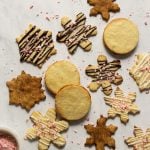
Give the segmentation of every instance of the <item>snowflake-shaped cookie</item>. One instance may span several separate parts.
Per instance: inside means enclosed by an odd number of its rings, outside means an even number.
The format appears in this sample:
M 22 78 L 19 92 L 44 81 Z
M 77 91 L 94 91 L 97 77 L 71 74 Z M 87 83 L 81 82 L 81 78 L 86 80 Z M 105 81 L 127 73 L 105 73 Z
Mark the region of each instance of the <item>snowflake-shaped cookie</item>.
M 97 91 L 101 85 L 104 93 L 104 94 L 109 95 L 113 92 L 112 91 L 111 83 L 118 85 L 122 83 L 123 79 L 117 72 L 117 70 L 121 67 L 120 62 L 120 60 L 114 60 L 111 62 L 107 62 L 107 60 L 106 56 L 102 55 L 99 55 L 97 59 L 98 66 L 89 65 L 86 69 L 86 74 L 92 78 L 94 78 L 93 79 L 89 86 L 88 86 L 91 91 Z
M 109 21 L 110 16 L 109 11 L 114 12 L 118 12 L 120 9 L 119 5 L 113 2 L 116 0 L 87 0 L 87 1 L 90 5 L 94 6 L 90 11 L 90 16 L 96 16 L 97 14 L 101 14 L 103 19 L 107 21 L 108 19 Z
M 88 51 L 90 51 L 92 46 L 92 44 L 88 39 L 88 37 L 93 36 L 97 34 L 97 29 L 94 25 L 93 27 L 90 25 L 85 25 L 86 19 L 85 15 L 83 13 L 79 13 L 76 17 L 76 19 L 74 23 L 72 22 L 70 18 L 66 17 L 64 17 L 61 19 L 61 23 L 65 30 L 63 31 L 59 31 L 57 35 L 57 41 L 62 42 L 64 42 L 68 48 L 69 53 L 72 54 L 74 53 L 78 46 L 80 46 L 83 50 Z
M 125 142 L 126 142 L 128 146 L 132 146 L 134 150 L 150 150 L 150 128 L 147 129 L 145 134 L 142 129 L 140 127 L 136 127 L 135 125 L 134 130 L 134 137 L 130 137 L 125 140 Z
M 24 108 L 29 111 L 35 104 L 40 102 L 40 101 L 45 99 L 44 90 L 43 91 L 41 82 L 42 78 L 40 77 L 31 76 L 30 74 L 26 74 L 23 70 L 21 74 L 22 75 L 17 76 L 17 78 L 13 78 L 11 81 L 7 81 L 7 83 L 6 83 L 9 89 L 9 98 L 10 98 L 9 102 L 10 104 L 21 105 L 22 108 Z
M 89 146 L 94 145 L 96 145 L 96 150 L 104 150 L 104 146 L 106 145 L 112 148 L 115 148 L 115 142 L 114 138 L 111 137 L 115 132 L 117 129 L 117 127 L 111 124 L 112 125 L 106 126 L 106 124 L 107 118 L 106 118 L 102 116 L 101 115 L 100 119 L 97 120 L 97 124 L 95 128 L 94 125 L 89 124 L 84 126 L 88 134 L 90 134 L 90 137 L 86 139 L 86 141 L 85 145 Z
M 16 37 L 16 41 L 18 45 L 20 53 L 20 61 L 24 61 L 29 62 L 41 68 L 42 66 L 48 58 L 55 54 L 56 54 L 56 49 L 55 51 L 54 44 L 52 38 L 52 32 L 50 31 L 43 31 L 36 26 L 31 24 L 30 24 L 27 30 L 21 35 L 17 38 Z
M 114 99 L 113 97 L 104 97 L 105 103 L 111 106 L 111 107 L 108 112 L 108 116 L 113 118 L 117 115 L 119 115 L 121 120 L 123 123 L 127 123 L 129 119 L 128 117 L 128 113 L 130 113 L 135 114 L 139 112 L 139 111 L 138 107 L 134 104 L 132 103 L 135 101 L 136 97 L 136 93 L 133 92 L 132 94 L 131 92 L 127 95 L 129 96 L 124 96 L 124 94 L 122 90 L 118 87 L 117 87 L 114 94 L 115 95 Z
M 150 90 L 150 53 L 145 53 L 137 55 L 137 58 L 134 65 L 129 70 L 130 75 L 133 77 L 139 87 L 140 91 L 149 90 Z
M 46 112 L 46 115 L 44 116 L 39 112 L 33 112 L 31 116 L 32 117 L 30 117 L 34 124 L 32 128 L 28 129 L 26 133 L 26 138 L 30 140 L 33 140 L 39 138 L 38 147 L 39 150 L 48 150 L 49 147 L 51 143 L 52 143 L 59 147 L 64 146 L 66 142 L 64 138 L 60 133 L 61 132 L 67 129 L 68 129 L 69 125 L 66 121 L 57 121 L 56 118 L 56 114 L 55 109 L 51 108 Z

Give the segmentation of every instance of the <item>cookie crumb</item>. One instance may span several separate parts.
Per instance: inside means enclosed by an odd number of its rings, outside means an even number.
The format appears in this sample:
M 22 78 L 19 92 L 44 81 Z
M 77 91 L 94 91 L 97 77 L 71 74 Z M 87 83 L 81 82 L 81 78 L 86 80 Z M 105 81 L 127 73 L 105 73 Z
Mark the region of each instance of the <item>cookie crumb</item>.
M 30 10 L 33 9 L 34 6 L 32 4 L 29 8 Z

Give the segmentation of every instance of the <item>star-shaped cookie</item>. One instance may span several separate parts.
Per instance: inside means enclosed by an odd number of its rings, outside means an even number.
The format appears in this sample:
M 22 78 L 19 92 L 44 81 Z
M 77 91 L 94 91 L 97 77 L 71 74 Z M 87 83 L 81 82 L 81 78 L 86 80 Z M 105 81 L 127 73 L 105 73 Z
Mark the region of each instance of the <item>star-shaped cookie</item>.
M 90 51 L 92 46 L 92 44 L 88 39 L 88 37 L 93 36 L 97 34 L 97 30 L 96 26 L 86 25 L 85 26 L 86 19 L 85 15 L 82 13 L 78 13 L 80 14 L 77 14 L 75 22 L 72 22 L 70 18 L 66 17 L 64 17 L 61 19 L 61 23 L 65 30 L 63 31 L 59 31 L 57 35 L 57 41 L 65 43 L 68 48 L 69 53 L 72 54 L 76 51 L 77 47 L 80 46 L 83 50 L 88 51 Z
M 16 39 L 17 44 L 18 44 L 20 55 L 21 56 L 20 61 L 25 61 L 31 63 L 40 68 L 42 67 L 42 66 L 49 57 L 55 54 L 56 54 L 56 49 L 55 51 L 54 44 L 52 39 L 52 35 L 51 31 L 42 31 L 41 29 L 34 25 L 30 24 L 27 30 L 25 30 L 25 32 L 17 38 Z
M 66 144 L 66 140 L 64 138 L 60 133 L 61 132 L 67 129 L 68 129 L 69 125 L 66 121 L 57 121 L 56 118 L 56 114 L 55 109 L 51 108 L 46 112 L 46 115 L 44 116 L 39 112 L 33 112 L 31 116 L 32 117 L 30 117 L 34 124 L 33 127 L 28 129 L 26 133 L 26 138 L 30 140 L 39 139 L 38 145 L 38 149 L 41 150 L 48 150 L 49 147 L 51 143 L 52 143 L 59 147 L 64 146 Z
M 112 125 L 106 126 L 106 124 L 107 118 L 106 118 L 102 116 L 97 120 L 97 124 L 96 126 L 89 124 L 84 126 L 88 134 L 90 134 L 90 137 L 86 139 L 86 141 L 85 145 L 89 146 L 94 145 L 96 145 L 96 150 L 104 150 L 104 148 L 106 145 L 112 148 L 115 148 L 115 142 L 114 138 L 111 137 L 115 132 L 117 129 L 117 127 L 111 124 Z
M 132 103 L 135 101 L 136 97 L 136 93 L 132 92 L 131 92 L 126 96 L 124 96 L 124 94 L 122 90 L 118 87 L 117 87 L 114 93 L 115 97 L 104 97 L 105 103 L 111 106 L 111 107 L 108 112 L 108 117 L 114 118 L 117 115 L 119 115 L 120 118 L 123 123 L 127 123 L 129 119 L 128 114 L 130 113 L 135 114 L 139 112 L 139 111 L 138 107 L 134 104 Z
M 97 14 L 101 14 L 103 19 L 107 21 L 109 20 L 110 16 L 109 11 L 113 12 L 117 12 L 120 11 L 120 8 L 118 4 L 114 3 L 115 0 L 87 0 L 88 3 L 94 7 L 90 10 L 90 16 L 96 16 Z
M 29 111 L 35 104 L 40 102 L 40 101 L 45 99 L 47 97 L 44 94 L 44 90 L 41 88 L 42 86 L 41 82 L 42 78 L 40 77 L 31 76 L 30 74 L 26 74 L 23 70 L 21 73 L 22 74 L 16 77 L 18 78 L 14 78 L 10 81 L 7 81 L 6 85 L 8 86 L 9 90 L 9 98 L 10 98 L 9 102 L 10 104 L 21 105 L 22 108 L 24 108 Z
M 86 74 L 92 78 L 94 78 L 93 79 L 89 86 L 88 86 L 90 90 L 94 92 L 97 91 L 102 85 L 102 89 L 104 93 L 104 94 L 109 95 L 113 92 L 112 91 L 111 83 L 118 85 L 122 83 L 123 79 L 117 72 L 120 67 L 121 69 L 120 60 L 113 60 L 112 62 L 108 62 L 106 56 L 102 55 L 99 55 L 97 59 L 98 66 L 89 65 L 86 69 Z
M 133 77 L 139 87 L 140 91 L 149 90 L 150 90 L 150 53 L 141 53 L 143 54 L 139 54 L 135 57 L 137 58 L 134 65 L 129 70 L 130 75 Z
M 134 150 L 150 150 L 150 128 L 147 129 L 145 134 L 142 129 L 140 127 L 136 127 L 135 125 L 134 130 L 134 137 L 130 137 L 125 140 L 125 141 L 129 147 L 130 146 L 133 147 Z

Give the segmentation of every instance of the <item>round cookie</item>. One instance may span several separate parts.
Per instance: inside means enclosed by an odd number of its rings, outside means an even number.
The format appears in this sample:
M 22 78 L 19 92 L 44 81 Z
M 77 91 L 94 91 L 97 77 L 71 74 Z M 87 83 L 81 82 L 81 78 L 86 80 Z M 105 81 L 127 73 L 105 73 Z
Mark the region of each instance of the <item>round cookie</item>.
M 134 50 L 138 43 L 139 38 L 139 34 L 137 26 L 131 21 L 125 18 L 118 18 L 113 20 L 105 27 L 103 35 L 103 39 L 105 44 L 109 49 L 111 51 L 117 54 L 126 54 Z
M 52 93 L 56 94 L 60 89 L 66 85 L 74 84 L 76 85 L 80 84 L 80 76 L 78 71 L 75 65 L 69 62 L 70 61 L 61 60 L 63 61 L 58 61 L 49 66 L 46 72 L 45 77 L 45 82 L 47 87 Z
M 59 90 L 61 91 L 59 91 L 57 94 L 56 97 L 56 103 L 55 101 L 56 109 L 57 113 L 58 113 L 64 118 L 67 120 L 78 120 L 82 118 L 89 112 L 91 104 L 91 97 L 89 93 L 84 87 L 77 85 L 68 85 Z

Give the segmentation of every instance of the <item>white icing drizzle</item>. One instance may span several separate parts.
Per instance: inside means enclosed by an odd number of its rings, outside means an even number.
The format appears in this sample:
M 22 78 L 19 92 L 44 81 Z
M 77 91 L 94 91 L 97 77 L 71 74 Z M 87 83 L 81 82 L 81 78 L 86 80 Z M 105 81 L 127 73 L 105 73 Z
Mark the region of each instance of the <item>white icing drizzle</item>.
M 111 106 L 110 110 L 108 112 L 108 116 L 113 117 L 117 115 L 119 115 L 121 119 L 122 122 L 126 123 L 128 120 L 128 113 L 135 113 L 139 112 L 139 111 L 138 107 L 134 104 L 133 103 L 134 99 L 135 101 L 136 95 L 135 93 L 129 93 L 128 96 L 124 96 L 123 92 L 122 91 L 118 86 L 115 92 L 115 98 L 109 97 L 104 97 L 105 103 Z
M 126 142 L 129 146 L 133 146 L 134 150 L 149 150 L 150 148 L 150 128 L 147 129 L 145 134 L 144 132 L 143 134 L 143 130 L 139 127 L 136 127 L 135 125 L 134 129 L 134 133 L 135 137 L 130 137 L 125 140 Z
M 148 53 L 144 53 L 146 54 L 141 54 L 137 55 L 137 59 L 135 63 L 131 69 L 129 71 L 132 77 L 134 78 L 138 85 L 141 91 L 145 90 L 149 90 L 150 88 L 150 54 Z

